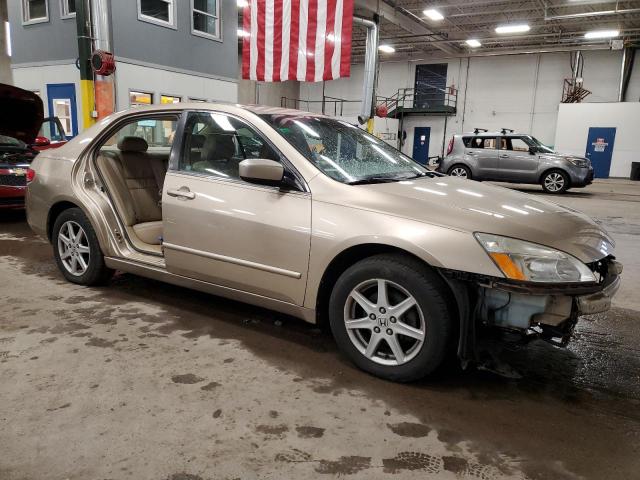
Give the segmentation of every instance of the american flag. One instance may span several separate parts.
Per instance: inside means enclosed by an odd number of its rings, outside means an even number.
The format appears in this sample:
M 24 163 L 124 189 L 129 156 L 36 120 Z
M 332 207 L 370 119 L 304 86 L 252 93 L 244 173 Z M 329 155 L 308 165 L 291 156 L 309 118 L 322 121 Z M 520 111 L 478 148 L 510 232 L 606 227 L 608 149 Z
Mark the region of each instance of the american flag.
M 245 79 L 273 82 L 289 80 L 310 81 L 330 80 L 350 75 L 351 42 L 353 11 L 353 0 L 248 0 L 243 11 L 243 26 L 240 34 L 243 35 L 242 76 Z

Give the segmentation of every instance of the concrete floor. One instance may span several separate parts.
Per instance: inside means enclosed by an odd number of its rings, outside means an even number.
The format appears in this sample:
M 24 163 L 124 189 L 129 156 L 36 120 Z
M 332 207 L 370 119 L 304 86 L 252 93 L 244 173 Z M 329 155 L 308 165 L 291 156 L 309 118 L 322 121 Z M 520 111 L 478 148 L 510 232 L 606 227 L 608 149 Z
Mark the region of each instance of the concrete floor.
M 553 199 L 597 217 L 616 237 L 618 257 L 625 263 L 624 285 L 610 313 L 582 319 L 569 350 L 558 350 L 542 342 L 505 354 L 505 358 L 524 378 L 511 381 L 484 371 L 453 372 L 415 384 L 397 385 L 378 380 L 355 369 L 338 354 L 330 337 L 299 321 L 278 314 L 129 275 L 118 275 L 108 288 L 87 288 L 65 283 L 53 263 L 50 246 L 31 234 L 21 215 L 0 214 L 0 277 L 2 281 L 2 308 L 0 312 L 0 480 L 44 479 L 157 479 L 162 480 L 326 478 L 345 476 L 355 479 L 454 478 L 487 479 L 632 479 L 640 472 L 640 302 L 640 184 L 621 181 L 602 182 Z M 522 189 L 542 196 L 537 187 Z

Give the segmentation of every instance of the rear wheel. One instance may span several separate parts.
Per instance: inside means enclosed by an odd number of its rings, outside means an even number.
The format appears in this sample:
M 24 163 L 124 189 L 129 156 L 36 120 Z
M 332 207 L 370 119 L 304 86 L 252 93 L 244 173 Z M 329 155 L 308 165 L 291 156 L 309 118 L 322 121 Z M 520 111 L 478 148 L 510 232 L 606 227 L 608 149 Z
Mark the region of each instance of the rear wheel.
M 60 270 L 67 280 L 74 283 L 85 285 L 93 285 L 106 283 L 114 272 L 106 266 L 96 235 L 90 223 L 80 208 L 72 208 L 62 212 L 57 218 L 53 228 L 53 249 L 56 262 Z
M 447 304 L 448 292 L 442 280 L 419 261 L 400 255 L 378 255 L 358 262 L 343 273 L 334 286 L 329 305 L 331 329 L 339 347 L 358 367 L 377 376 L 394 381 L 411 381 L 424 377 L 438 368 L 444 359 L 452 331 L 452 319 Z
M 464 165 L 458 164 L 451 167 L 448 172 L 448 175 L 453 176 L 460 177 L 468 179 L 471 179 L 471 173 L 470 169 L 466 166 Z
M 569 179 L 568 175 L 564 172 L 560 170 L 552 170 L 544 174 L 541 181 L 541 185 L 545 192 L 552 194 L 556 194 L 563 193 L 569 188 Z

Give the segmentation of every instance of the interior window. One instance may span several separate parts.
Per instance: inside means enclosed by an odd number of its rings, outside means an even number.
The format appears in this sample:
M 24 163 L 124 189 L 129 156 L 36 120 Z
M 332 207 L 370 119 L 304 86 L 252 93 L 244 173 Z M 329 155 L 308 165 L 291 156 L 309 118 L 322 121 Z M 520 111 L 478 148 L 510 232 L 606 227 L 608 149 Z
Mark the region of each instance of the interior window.
M 529 152 L 530 146 L 521 138 L 517 137 L 513 137 L 508 139 L 506 149 L 521 152 Z
M 186 123 L 184 147 L 179 166 L 179 170 L 218 176 L 218 177 L 239 179 L 239 164 L 242 160 L 259 158 L 280 161 L 280 157 L 266 141 L 252 128 L 242 121 L 226 114 L 211 112 L 190 113 Z

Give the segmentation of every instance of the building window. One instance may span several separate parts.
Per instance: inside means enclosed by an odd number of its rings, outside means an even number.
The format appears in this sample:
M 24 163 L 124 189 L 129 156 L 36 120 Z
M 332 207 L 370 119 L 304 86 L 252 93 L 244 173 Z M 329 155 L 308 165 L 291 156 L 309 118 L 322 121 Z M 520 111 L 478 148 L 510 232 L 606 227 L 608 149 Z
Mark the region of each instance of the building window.
M 144 21 L 171 28 L 176 28 L 175 15 L 175 0 L 138 0 L 138 19 Z
M 23 24 L 29 24 L 45 22 L 49 21 L 47 0 L 22 0 L 22 4 Z
M 65 19 L 68 18 L 74 18 L 76 14 L 76 9 L 75 0 L 61 0 L 61 18 Z
M 448 64 L 427 64 L 416 66 L 415 75 L 415 85 L 414 108 L 431 108 L 445 105 L 445 99 L 447 76 L 447 70 Z
M 196 35 L 202 36 L 215 39 L 220 39 L 220 6 L 218 0 L 191 0 L 192 14 L 192 33 Z
M 177 96 L 161 95 L 160 99 L 160 103 L 163 104 L 175 104 L 180 102 L 182 98 Z
M 54 116 L 58 117 L 61 122 L 65 136 L 73 136 L 72 109 L 71 103 L 71 99 L 54 99 L 53 102 L 54 112 Z
M 140 105 L 149 105 L 153 104 L 153 93 L 148 93 L 136 91 L 129 91 L 129 102 L 131 106 Z

